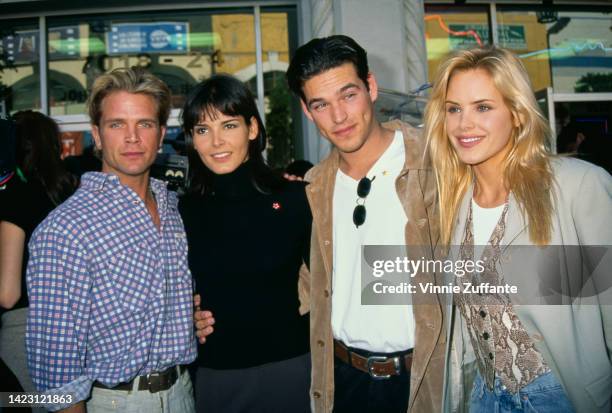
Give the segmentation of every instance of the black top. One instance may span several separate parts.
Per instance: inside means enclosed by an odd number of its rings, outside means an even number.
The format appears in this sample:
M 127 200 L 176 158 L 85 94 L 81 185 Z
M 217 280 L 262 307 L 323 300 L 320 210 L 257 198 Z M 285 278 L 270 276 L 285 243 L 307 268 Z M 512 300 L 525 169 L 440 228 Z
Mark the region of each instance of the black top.
M 16 174 L 6 185 L 4 189 L 0 191 L 0 221 L 7 221 L 12 223 L 21 228 L 25 233 L 25 241 L 22 265 L 22 292 L 19 300 L 13 308 L 14 309 L 23 308 L 28 306 L 26 283 L 26 273 L 28 258 L 29 257 L 27 245 L 34 230 L 46 217 L 55 207 L 47 195 L 43 186 L 37 181 L 22 182 Z
M 309 328 L 307 315 L 300 317 L 297 287 L 299 267 L 308 260 L 312 218 L 305 193 L 305 184 L 298 182 L 287 182 L 271 194 L 263 194 L 257 191 L 250 178 L 250 165 L 248 161 L 230 174 L 215 176 L 212 195 L 199 196 L 189 195 L 181 200 L 179 207 L 186 229 L 189 248 L 189 265 L 194 277 L 197 292 L 202 296 L 202 309 L 211 310 L 216 321 L 213 334 L 208 337 L 206 343 L 199 346 L 198 365 L 219 369 L 237 369 L 288 359 L 308 352 Z

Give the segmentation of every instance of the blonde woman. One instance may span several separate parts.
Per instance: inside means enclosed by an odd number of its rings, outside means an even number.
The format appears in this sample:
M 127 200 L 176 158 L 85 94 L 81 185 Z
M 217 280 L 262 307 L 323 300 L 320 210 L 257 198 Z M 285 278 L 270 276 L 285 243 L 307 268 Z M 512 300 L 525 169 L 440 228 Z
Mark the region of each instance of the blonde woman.
M 525 275 L 513 270 L 521 254 L 509 254 L 509 246 L 537 246 L 530 249 L 538 258 L 527 270 L 540 270 L 552 261 L 543 261 L 547 251 L 558 252 L 559 246 L 612 245 L 612 178 L 602 169 L 576 159 L 555 157 L 546 150 L 550 131 L 534 97 L 527 73 L 519 59 L 506 50 L 490 48 L 460 51 L 450 56 L 439 68 L 425 116 L 425 132 L 438 183 L 441 237 L 446 244 L 457 245 L 461 259 L 487 258 L 486 269 L 468 280 L 484 279 L 501 285 Z M 449 340 L 444 404 L 447 411 L 494 412 L 610 412 L 612 392 L 611 337 L 611 311 L 602 294 L 589 296 L 566 305 L 517 305 L 516 296 L 508 293 L 464 294 L 454 295 L 453 324 L 449 322 Z M 561 283 L 570 284 L 580 262 L 566 257 L 555 262 L 554 274 Z M 533 279 L 528 287 L 537 288 L 539 280 Z

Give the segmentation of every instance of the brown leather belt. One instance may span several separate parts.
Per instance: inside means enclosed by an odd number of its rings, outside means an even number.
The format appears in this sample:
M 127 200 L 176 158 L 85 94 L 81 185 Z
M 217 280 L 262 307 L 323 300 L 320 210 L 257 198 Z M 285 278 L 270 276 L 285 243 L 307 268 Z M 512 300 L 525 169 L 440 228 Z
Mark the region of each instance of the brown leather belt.
M 152 373 L 145 375 L 139 376 L 128 382 L 120 383 L 113 387 L 109 387 L 97 381 L 93 382 L 94 387 L 113 390 L 128 391 L 134 390 L 134 380 L 139 379 L 137 391 L 146 390 L 152 393 L 168 390 L 175 384 L 179 376 L 183 374 L 186 370 L 186 366 L 180 365 L 177 370 L 177 366 L 171 367 L 159 373 Z
M 340 341 L 334 339 L 334 352 L 335 356 L 345 363 L 350 365 L 364 372 L 369 373 L 372 378 L 379 379 L 387 379 L 391 377 L 402 373 L 404 367 L 408 373 L 411 369 L 412 361 L 412 349 L 404 353 L 393 356 L 377 355 L 364 356 L 352 351 Z

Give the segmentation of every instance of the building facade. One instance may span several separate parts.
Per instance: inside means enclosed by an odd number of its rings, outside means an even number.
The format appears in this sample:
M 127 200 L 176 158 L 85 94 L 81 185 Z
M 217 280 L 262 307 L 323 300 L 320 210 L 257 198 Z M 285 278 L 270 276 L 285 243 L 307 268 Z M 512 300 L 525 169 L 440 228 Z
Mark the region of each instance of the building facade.
M 120 1 L 91 2 L 80 0 L 61 1 L 3 0 L 0 4 L 0 112 L 8 114 L 27 109 L 39 110 L 54 117 L 62 127 L 65 156 L 79 154 L 91 141 L 85 103 L 92 83 L 98 75 L 117 67 L 142 66 L 168 83 L 174 95 L 168 142 L 180 137 L 179 116 L 186 94 L 193 85 L 214 73 L 230 73 L 249 84 L 270 129 L 268 160 L 274 167 L 281 167 L 293 159 L 306 159 L 317 162 L 328 153 L 329 146 L 302 115 L 298 103 L 289 95 L 283 75 L 296 47 L 312 38 L 336 34 L 352 35 L 367 50 L 371 68 L 385 92 L 378 108 L 381 114 L 401 116 L 403 108 L 410 106 L 412 115 L 417 118 L 426 101 L 427 87 L 440 60 L 450 51 L 480 45 L 496 44 L 513 50 L 523 60 L 543 109 L 557 133 L 570 122 L 588 125 L 590 133 L 602 135 L 601 139 L 612 140 L 609 128 L 612 116 L 612 1 L 515 1 L 331 0 L 181 1 L 175 2 L 133 0 L 127 7 Z M 557 148 L 554 138 L 550 147 Z

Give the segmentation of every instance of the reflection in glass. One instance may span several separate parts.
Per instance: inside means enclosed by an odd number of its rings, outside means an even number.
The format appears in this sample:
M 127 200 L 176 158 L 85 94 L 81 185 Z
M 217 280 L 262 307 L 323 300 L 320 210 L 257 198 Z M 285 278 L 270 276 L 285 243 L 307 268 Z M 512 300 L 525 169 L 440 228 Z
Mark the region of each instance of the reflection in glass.
M 273 168 L 283 169 L 295 159 L 295 138 L 292 109 L 292 97 L 285 79 L 285 75 L 289 62 L 289 29 L 287 12 L 265 12 L 261 14 L 263 63 L 264 76 L 265 114 L 268 137 L 267 152 L 267 162 Z M 254 85 L 256 81 L 254 72 L 250 84 Z
M 501 6 L 497 18 L 500 29 L 500 46 L 510 48 L 522 57 L 531 77 L 535 91 L 551 85 L 556 93 L 592 92 L 612 92 L 612 18 L 609 13 L 546 10 L 542 11 L 522 11 L 504 10 Z
M 255 63 L 255 48 L 252 10 L 232 9 L 232 13 L 205 10 L 178 12 L 158 12 L 133 14 L 82 16 L 55 18 L 48 19 L 49 57 L 49 75 L 59 80 L 50 90 L 50 107 L 52 115 L 80 114 L 86 112 L 85 103 L 92 84 L 99 75 L 119 67 L 141 67 L 147 69 L 167 83 L 173 94 L 172 107 L 182 108 L 187 92 L 199 81 L 209 77 L 212 73 L 223 72 L 239 75 L 241 70 Z
M 90 147 L 92 142 L 84 140 L 81 128 L 88 127 L 82 117 L 63 117 L 86 114 L 87 97 L 96 78 L 116 68 L 141 67 L 151 72 L 167 83 L 173 94 L 172 108 L 179 109 L 183 106 L 187 93 L 198 82 L 216 73 L 229 73 L 248 84 L 257 97 L 257 71 L 254 9 L 250 7 L 233 8 L 64 16 L 46 18 L 49 108 L 50 114 L 69 123 L 82 123 L 76 130 L 73 126 L 64 135 L 63 146 L 65 156 L 77 156 Z M 261 8 L 261 26 L 265 108 L 265 115 L 269 132 L 268 159 L 273 168 L 282 168 L 294 159 L 299 127 L 293 120 L 297 107 L 286 86 L 285 74 L 289 61 L 290 51 L 296 47 L 297 37 L 296 7 L 275 6 Z M 5 107 L 11 111 L 40 108 L 39 37 L 37 20 L 25 21 L 12 21 L 0 29 L 0 110 Z M 163 151 L 169 153 L 180 152 L 184 138 L 180 132 L 168 134 Z M 176 110 L 170 119 L 172 127 L 176 126 Z
M 447 54 L 454 50 L 465 49 L 490 44 L 488 15 L 485 9 L 477 8 L 460 8 L 452 6 L 430 6 L 426 8 L 425 23 L 425 33 L 428 64 L 429 80 L 432 80 L 438 65 Z
M 0 30 L 0 112 L 13 113 L 20 110 L 41 109 L 40 94 L 40 75 L 39 60 L 40 46 L 37 21 L 3 21 Z M 49 79 L 52 86 L 57 80 L 54 76 Z

